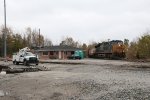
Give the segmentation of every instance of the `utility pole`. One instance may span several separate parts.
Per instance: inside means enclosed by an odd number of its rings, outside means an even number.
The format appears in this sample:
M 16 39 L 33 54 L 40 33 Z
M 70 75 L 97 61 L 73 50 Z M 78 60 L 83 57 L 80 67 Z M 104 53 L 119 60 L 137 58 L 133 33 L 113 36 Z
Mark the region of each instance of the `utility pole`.
M 40 46 L 40 27 L 39 29 L 39 48 Z
M 7 46 L 6 42 L 7 32 L 6 19 L 6 4 L 5 0 L 4 1 L 4 34 L 3 32 L 4 36 L 4 58 L 8 57 L 7 56 L 7 51 L 6 46 L 7 48 L 6 44 Z

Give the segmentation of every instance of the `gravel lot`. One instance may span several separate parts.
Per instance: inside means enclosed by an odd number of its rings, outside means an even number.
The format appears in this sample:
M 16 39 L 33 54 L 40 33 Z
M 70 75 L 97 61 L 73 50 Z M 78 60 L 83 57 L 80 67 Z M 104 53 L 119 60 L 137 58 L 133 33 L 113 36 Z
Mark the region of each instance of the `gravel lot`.
M 28 72 L 23 73 L 9 74 L 4 75 L 0 74 L 0 100 L 150 100 L 150 63 L 134 62 L 129 62 L 117 60 L 103 60 L 87 59 L 82 60 L 54 60 L 51 62 L 58 62 L 56 63 L 44 63 L 39 65 L 44 66 L 51 70 L 51 71 Z M 6 62 L 10 64 L 12 62 Z M 65 64 L 62 64 L 62 62 L 65 62 Z M 0 62 L 1 64 L 5 62 Z M 58 64 L 59 61 L 61 64 Z

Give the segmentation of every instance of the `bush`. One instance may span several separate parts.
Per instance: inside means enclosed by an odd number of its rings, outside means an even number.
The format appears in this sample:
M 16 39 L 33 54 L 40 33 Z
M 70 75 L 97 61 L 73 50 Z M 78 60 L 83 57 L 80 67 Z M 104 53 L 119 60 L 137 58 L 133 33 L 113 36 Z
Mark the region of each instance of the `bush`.
M 129 59 L 136 59 L 138 55 L 137 44 L 136 42 L 131 42 L 126 54 L 126 57 Z
M 126 55 L 127 55 L 127 58 L 132 59 L 149 59 L 150 57 L 150 34 L 146 33 L 148 34 L 145 34 L 138 39 L 137 42 L 131 42 Z

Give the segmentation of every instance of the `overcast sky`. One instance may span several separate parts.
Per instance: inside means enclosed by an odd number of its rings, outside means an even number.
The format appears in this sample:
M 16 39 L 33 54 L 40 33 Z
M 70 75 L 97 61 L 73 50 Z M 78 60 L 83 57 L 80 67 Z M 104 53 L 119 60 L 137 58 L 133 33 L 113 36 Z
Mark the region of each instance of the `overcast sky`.
M 58 44 L 62 38 L 67 36 L 72 37 L 77 41 L 88 43 L 91 41 L 97 41 L 97 42 L 109 39 L 113 40 L 114 39 L 119 39 L 123 40 L 125 37 L 131 41 L 145 32 L 150 30 L 150 0 L 6 0 L 7 6 L 7 25 L 12 28 L 16 32 L 25 32 L 25 28 L 30 27 L 33 29 L 41 28 L 41 34 L 48 38 L 52 40 L 54 44 Z M 0 0 L 0 25 L 4 24 L 3 4 L 3 0 Z

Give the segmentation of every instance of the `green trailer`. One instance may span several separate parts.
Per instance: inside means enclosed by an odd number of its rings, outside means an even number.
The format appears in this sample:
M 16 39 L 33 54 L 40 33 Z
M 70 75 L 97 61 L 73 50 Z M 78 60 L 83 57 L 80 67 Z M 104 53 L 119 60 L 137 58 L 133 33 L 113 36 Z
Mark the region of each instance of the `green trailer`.
M 68 59 L 83 59 L 84 58 L 84 54 L 82 50 L 76 50 L 73 55 L 69 56 Z

